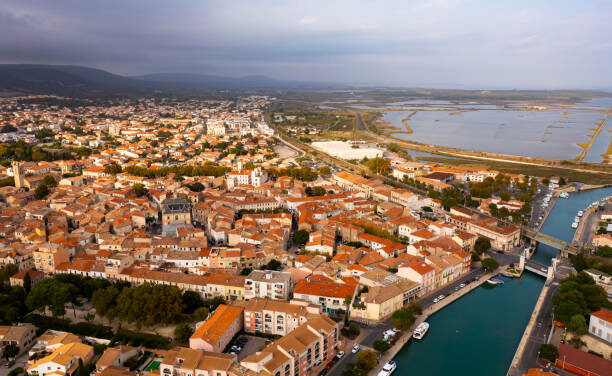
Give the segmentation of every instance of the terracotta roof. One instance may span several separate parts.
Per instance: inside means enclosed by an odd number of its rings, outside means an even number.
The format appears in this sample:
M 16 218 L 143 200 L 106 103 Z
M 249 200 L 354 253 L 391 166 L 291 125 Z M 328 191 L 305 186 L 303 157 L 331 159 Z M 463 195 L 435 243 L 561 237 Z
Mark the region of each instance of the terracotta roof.
M 230 306 L 222 304 L 215 311 L 212 316 L 201 325 L 191 337 L 193 339 L 201 339 L 213 346 L 217 343 L 222 336 L 237 319 L 242 316 L 244 308 L 236 306 Z
M 333 297 L 340 298 L 344 298 L 348 295 L 353 295 L 354 290 L 354 286 L 343 284 L 335 283 L 313 282 L 309 282 L 305 280 L 300 280 L 297 284 L 294 290 L 294 294 L 301 294 L 317 296 Z
M 592 315 L 603 320 L 609 322 L 607 323 L 612 323 L 612 310 L 606 309 L 607 308 L 602 308 L 601 310 L 591 313 L 591 315 Z

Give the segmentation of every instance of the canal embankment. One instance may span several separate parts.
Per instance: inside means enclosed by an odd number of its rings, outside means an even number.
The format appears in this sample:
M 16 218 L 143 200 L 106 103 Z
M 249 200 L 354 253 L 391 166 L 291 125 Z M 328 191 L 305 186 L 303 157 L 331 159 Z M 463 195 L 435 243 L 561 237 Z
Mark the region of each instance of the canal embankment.
M 463 288 L 452 293 L 440 301 L 430 306 L 423 310 L 422 314 L 417 317 L 410 330 L 402 333 L 393 346 L 380 357 L 377 367 L 370 371 L 369 375 L 377 375 L 388 361 L 393 359 L 408 342 L 411 338 L 413 333 L 413 329 L 423 322 L 425 322 L 431 316 L 479 287 L 489 279 L 497 275 L 499 271 L 491 272 L 482 275 L 479 279 L 468 284 Z M 499 269 L 505 269 L 506 265 L 502 265 Z
M 511 363 L 510 367 L 507 373 L 507 376 L 518 376 L 522 375 L 524 370 L 521 369 L 520 364 L 533 331 L 538 321 L 537 319 L 548 296 L 549 284 L 545 284 L 541 291 L 532 314 L 521 339 Z

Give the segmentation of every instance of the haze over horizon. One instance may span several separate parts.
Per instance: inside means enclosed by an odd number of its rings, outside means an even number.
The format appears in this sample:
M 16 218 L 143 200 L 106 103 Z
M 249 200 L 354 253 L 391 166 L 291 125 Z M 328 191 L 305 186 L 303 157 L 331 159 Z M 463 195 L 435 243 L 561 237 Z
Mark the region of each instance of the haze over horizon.
M 59 0 L 47 2 L 28 0 L 0 0 L 0 63 L 62 64 L 90 66 L 123 75 L 140 75 L 152 73 L 196 73 L 236 77 L 250 75 L 263 75 L 278 79 L 370 86 L 391 86 L 474 89 L 612 89 L 612 78 L 608 71 L 612 61 L 612 26 L 608 19 L 612 12 L 612 2 L 527 1 L 441 0 L 404 1 L 312 1 L 308 4 L 266 0 L 257 2 L 223 1 L 117 1 Z

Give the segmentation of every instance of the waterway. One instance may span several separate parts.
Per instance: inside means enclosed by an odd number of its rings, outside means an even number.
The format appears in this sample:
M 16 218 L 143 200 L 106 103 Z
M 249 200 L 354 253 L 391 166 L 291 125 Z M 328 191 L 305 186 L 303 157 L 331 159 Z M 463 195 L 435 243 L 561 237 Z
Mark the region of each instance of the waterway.
M 612 187 L 602 188 L 603 189 L 589 190 L 572 193 L 568 199 L 559 198 L 544 224 L 540 230 L 541 233 L 552 236 L 565 241 L 571 242 L 574 236 L 575 230 L 570 227 L 578 211 L 583 210 L 592 203 L 602 198 L 612 195 Z M 532 257 L 533 260 L 544 265 L 550 265 L 550 260 L 556 256 L 557 250 L 547 245 L 539 244 L 535 252 Z
M 503 278 L 506 284 L 493 287 L 485 284 L 428 318 L 430 329 L 423 341 L 411 341 L 394 357 L 399 367 L 395 374 L 402 375 L 438 376 L 463 375 L 487 376 L 505 375 L 531 315 L 544 283 L 544 279 L 526 271 L 520 279 Z M 567 199 L 559 199 L 542 228 L 542 232 L 570 242 L 574 232 L 570 226 L 576 213 L 595 201 L 612 194 L 612 187 L 574 193 Z M 549 265 L 551 258 L 556 256 L 557 251 L 541 245 L 532 258 L 543 264 Z

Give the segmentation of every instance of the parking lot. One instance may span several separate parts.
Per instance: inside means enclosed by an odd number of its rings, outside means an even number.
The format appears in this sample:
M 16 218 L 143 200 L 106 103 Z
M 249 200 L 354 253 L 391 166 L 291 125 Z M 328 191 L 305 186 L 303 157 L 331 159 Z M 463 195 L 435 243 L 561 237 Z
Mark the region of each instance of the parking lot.
M 230 348 L 227 352 L 232 354 L 232 350 L 237 355 L 238 361 L 240 361 L 249 356 L 254 354 L 264 348 L 266 343 L 266 339 L 265 338 L 247 335 L 240 335 L 231 344 Z

